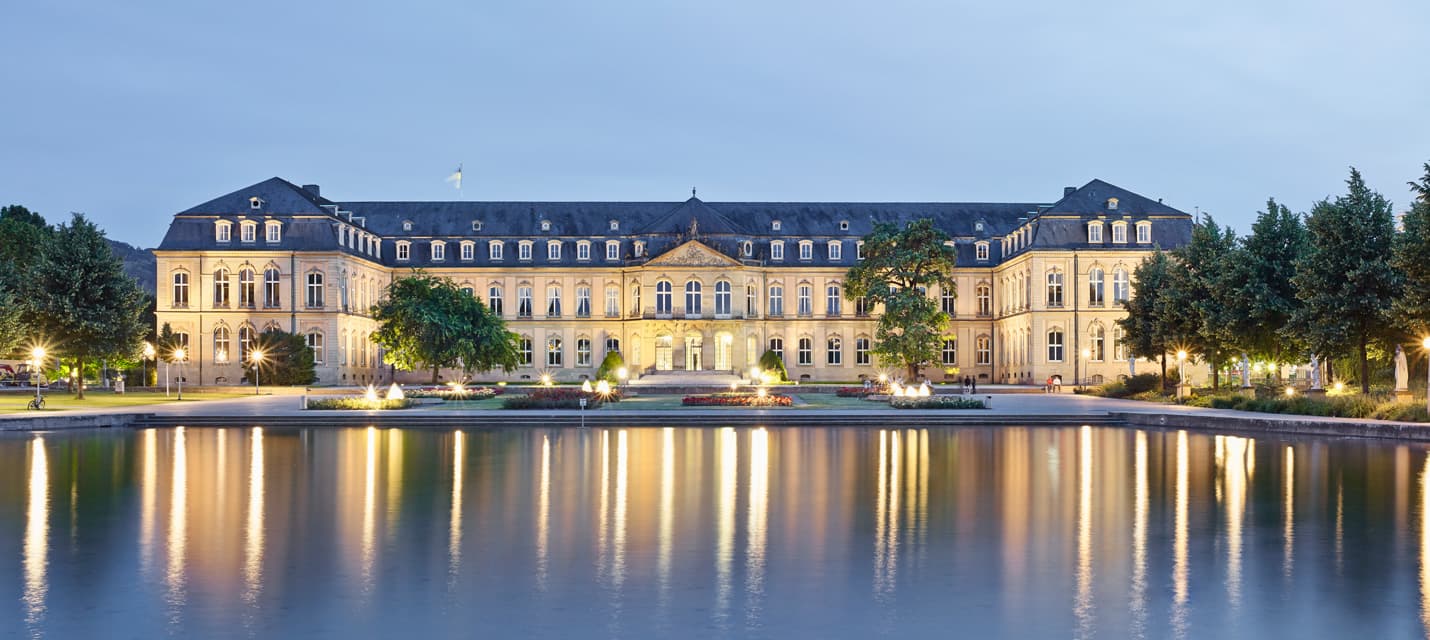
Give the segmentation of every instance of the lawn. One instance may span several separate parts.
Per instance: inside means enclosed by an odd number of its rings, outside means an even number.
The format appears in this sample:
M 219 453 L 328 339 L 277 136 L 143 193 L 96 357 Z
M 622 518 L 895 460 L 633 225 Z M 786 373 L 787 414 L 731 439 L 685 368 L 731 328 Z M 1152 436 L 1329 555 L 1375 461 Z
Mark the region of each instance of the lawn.
M 597 410 L 650 411 L 718 409 L 723 407 L 687 407 L 682 404 L 683 395 L 660 394 L 628 397 L 618 402 L 609 403 Z M 803 401 L 803 405 L 797 404 L 793 407 L 762 407 L 768 409 L 888 409 L 888 405 L 884 403 L 869 402 L 854 398 L 842 398 L 830 393 L 808 393 L 795 395 L 796 402 Z M 502 410 L 502 396 L 492 398 L 476 401 L 449 401 L 441 404 L 420 406 L 418 410 L 443 411 L 490 410 Z
M 470 401 L 447 401 L 440 404 L 432 405 L 419 405 L 419 409 L 439 411 L 468 410 L 497 410 L 502 409 L 502 396 L 493 396 L 495 397 L 480 400 Z
M 77 400 L 72 393 L 61 391 L 45 393 L 45 408 L 39 413 L 46 413 L 79 409 L 99 409 L 128 407 L 177 402 L 176 395 L 166 398 L 162 391 L 132 391 L 122 395 L 101 389 L 87 389 L 85 400 Z M 34 397 L 33 393 L 7 392 L 0 395 L 0 414 L 26 413 L 26 405 Z M 245 391 L 236 389 L 232 391 L 185 392 L 183 402 L 227 399 L 253 395 L 252 388 Z

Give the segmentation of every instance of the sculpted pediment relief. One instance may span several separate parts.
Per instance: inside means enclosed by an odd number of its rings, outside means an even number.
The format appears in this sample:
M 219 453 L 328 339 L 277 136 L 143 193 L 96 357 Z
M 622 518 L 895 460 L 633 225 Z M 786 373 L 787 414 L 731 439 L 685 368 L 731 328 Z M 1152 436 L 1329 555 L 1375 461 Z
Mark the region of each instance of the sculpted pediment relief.
M 739 262 L 696 240 L 690 240 L 650 260 L 647 264 L 651 266 L 671 265 L 676 266 L 706 266 L 711 267 L 740 266 Z

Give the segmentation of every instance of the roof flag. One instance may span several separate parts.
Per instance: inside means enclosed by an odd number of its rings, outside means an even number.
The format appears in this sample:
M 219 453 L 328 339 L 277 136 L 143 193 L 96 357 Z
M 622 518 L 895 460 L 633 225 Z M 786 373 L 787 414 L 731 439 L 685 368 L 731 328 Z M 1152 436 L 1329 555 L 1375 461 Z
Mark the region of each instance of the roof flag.
M 454 183 L 455 186 L 460 192 L 462 183 L 462 166 L 460 162 L 454 173 L 447 177 L 446 181 Z

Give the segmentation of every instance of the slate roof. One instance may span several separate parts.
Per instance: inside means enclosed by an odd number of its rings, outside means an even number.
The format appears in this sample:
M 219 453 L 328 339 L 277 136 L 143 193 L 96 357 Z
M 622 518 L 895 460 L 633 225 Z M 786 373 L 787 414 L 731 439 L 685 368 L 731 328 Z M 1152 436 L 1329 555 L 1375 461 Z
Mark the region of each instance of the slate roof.
M 785 260 L 771 265 L 848 266 L 855 262 L 856 242 L 879 222 L 903 223 L 927 217 L 957 241 L 960 265 L 996 264 L 1002 260 L 1000 239 L 1030 219 L 1037 221 L 1033 247 L 1087 247 L 1084 220 L 1099 218 L 1137 220 L 1152 215 L 1182 216 L 1186 223 L 1154 225 L 1154 243 L 1164 247 L 1180 246 L 1190 238 L 1190 216 L 1179 210 L 1097 179 L 1051 203 L 917 203 L 705 202 L 693 196 L 683 202 L 387 201 L 333 202 L 276 176 L 178 213 L 159 250 L 214 249 L 212 217 L 261 219 L 272 218 L 284 221 L 283 243 L 268 245 L 261 236 L 253 245 L 239 245 L 236 236 L 230 247 L 264 250 L 336 250 L 336 224 L 350 222 L 383 239 L 382 263 L 405 266 L 561 266 L 577 264 L 606 265 L 604 241 L 621 240 L 621 261 L 631 258 L 635 239 L 647 243 L 646 259 L 685 242 L 694 221 L 699 240 L 736 259 L 768 260 L 770 240 L 785 239 Z M 432 238 L 447 241 L 447 260 L 432 264 L 428 244 Z M 411 260 L 396 262 L 393 240 L 412 240 Z M 971 240 L 990 240 L 990 260 L 977 262 Z M 487 243 L 494 238 L 505 242 L 503 261 L 489 261 Z M 546 261 L 546 243 L 553 238 L 563 243 L 560 261 Z M 814 260 L 798 261 L 798 241 L 815 241 Z M 517 261 L 517 241 L 534 241 L 532 261 Z M 475 261 L 460 261 L 460 241 L 477 242 Z M 827 243 L 833 239 L 844 243 L 842 260 L 827 260 Z M 591 260 L 575 261 L 577 240 L 591 241 Z M 748 259 L 739 252 L 742 242 L 752 241 L 755 254 Z M 260 210 L 250 208 L 250 198 L 256 196 L 264 201 Z M 1108 210 L 1108 198 L 1118 198 L 1117 210 Z M 1055 219 L 1074 214 L 1080 219 Z

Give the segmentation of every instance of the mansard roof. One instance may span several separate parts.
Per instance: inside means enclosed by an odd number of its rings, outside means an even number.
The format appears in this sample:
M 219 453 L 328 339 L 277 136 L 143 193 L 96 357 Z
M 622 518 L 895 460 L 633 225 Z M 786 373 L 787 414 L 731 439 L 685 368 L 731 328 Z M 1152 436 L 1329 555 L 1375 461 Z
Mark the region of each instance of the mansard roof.
M 325 214 L 324 206 L 329 206 L 333 203 L 299 186 L 278 177 L 274 177 L 257 184 L 238 190 L 183 211 L 178 215 L 201 214 L 264 214 L 269 213 L 285 215 L 304 213 Z M 259 197 L 262 201 L 260 208 L 254 209 L 251 205 L 252 197 Z

